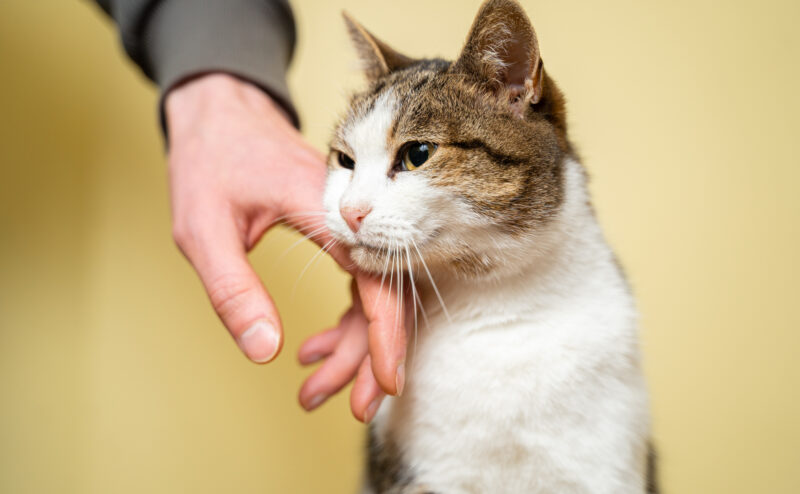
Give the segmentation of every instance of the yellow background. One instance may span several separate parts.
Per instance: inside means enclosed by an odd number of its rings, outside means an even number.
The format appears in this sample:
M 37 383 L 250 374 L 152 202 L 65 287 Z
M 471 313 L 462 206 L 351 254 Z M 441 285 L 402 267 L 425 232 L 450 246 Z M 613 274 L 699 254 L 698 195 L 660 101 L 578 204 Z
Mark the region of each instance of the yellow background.
M 195 276 L 171 242 L 164 158 L 155 115 L 156 92 L 123 56 L 112 27 L 88 2 L 5 0 L 0 3 L 0 493 L 353 492 L 359 479 L 363 427 L 350 417 L 345 394 L 311 415 L 301 411 L 294 397 L 304 375 L 293 356 L 302 338 L 334 322 L 347 303 L 346 280 L 327 259 L 317 265 L 292 290 L 298 274 L 316 249 L 304 243 L 278 264 L 274 261 L 297 237 L 283 230 L 269 234 L 251 257 L 281 307 L 288 336 L 282 357 L 262 368 L 246 362 L 216 319 Z M 642 312 L 642 335 L 665 493 L 800 493 L 799 300 L 800 209 L 798 144 L 800 105 L 798 2 L 620 1 L 523 0 L 537 30 L 546 66 L 568 96 L 572 136 L 593 176 L 592 189 L 600 219 L 629 274 Z M 295 1 L 300 39 L 290 80 L 308 139 L 321 148 L 346 92 L 360 82 L 338 12 L 344 7 L 391 44 L 414 55 L 456 55 L 480 1 Z

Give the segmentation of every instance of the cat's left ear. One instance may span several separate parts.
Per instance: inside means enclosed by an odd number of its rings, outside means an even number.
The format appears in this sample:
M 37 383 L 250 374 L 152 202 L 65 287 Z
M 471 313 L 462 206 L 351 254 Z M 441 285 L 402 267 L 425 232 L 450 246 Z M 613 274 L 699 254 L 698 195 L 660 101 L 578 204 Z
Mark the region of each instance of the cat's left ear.
M 396 51 L 370 33 L 346 12 L 342 12 L 346 24 L 352 41 L 357 51 L 366 75 L 369 80 L 375 80 L 396 70 L 409 66 L 416 61 Z
M 538 103 L 543 95 L 544 71 L 536 34 L 525 12 L 515 0 L 488 0 L 483 4 L 474 21 L 461 55 L 452 70 L 477 76 L 486 82 L 491 89 L 509 95 L 517 109 L 521 110 L 525 105 Z

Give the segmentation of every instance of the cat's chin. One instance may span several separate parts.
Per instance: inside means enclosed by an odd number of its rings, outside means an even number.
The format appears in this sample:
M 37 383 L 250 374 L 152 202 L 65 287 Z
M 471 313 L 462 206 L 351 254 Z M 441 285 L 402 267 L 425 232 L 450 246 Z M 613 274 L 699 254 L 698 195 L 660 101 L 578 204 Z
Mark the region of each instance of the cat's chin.
M 350 254 L 353 261 L 361 270 L 372 273 L 381 274 L 387 269 L 392 269 L 388 266 L 391 262 L 392 258 L 396 257 L 396 253 L 388 251 L 387 249 L 366 244 L 361 243 L 350 246 Z
M 350 246 L 350 255 L 355 264 L 363 271 L 378 274 L 388 274 L 392 271 L 412 272 L 416 273 L 429 272 L 435 277 L 444 275 L 466 280 L 493 278 L 504 275 L 502 264 L 493 256 L 477 253 L 468 248 L 428 249 L 417 251 L 413 249 L 389 250 L 385 248 L 363 243 Z M 420 255 L 424 255 L 424 265 L 420 260 Z
M 361 242 L 350 246 L 350 255 L 356 266 L 363 271 L 376 274 L 389 274 L 393 272 L 420 272 L 423 268 L 419 257 L 425 250 L 420 251 L 412 248 L 389 249 Z M 432 260 L 426 254 L 425 261 L 428 269 L 439 271 L 438 263 Z

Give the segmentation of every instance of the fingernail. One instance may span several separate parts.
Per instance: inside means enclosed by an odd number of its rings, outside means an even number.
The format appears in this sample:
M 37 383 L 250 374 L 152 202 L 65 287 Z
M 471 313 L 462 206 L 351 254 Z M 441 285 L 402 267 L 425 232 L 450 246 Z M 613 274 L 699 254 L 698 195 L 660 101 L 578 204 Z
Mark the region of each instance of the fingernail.
M 396 373 L 396 396 L 401 396 L 404 388 L 405 380 L 405 368 L 404 363 L 400 363 L 397 368 Z
M 321 360 L 322 360 L 323 356 L 322 354 L 312 354 L 304 359 L 302 363 L 304 365 L 309 365 L 317 362 Z
M 306 410 L 310 411 L 316 408 L 325 401 L 326 397 L 326 395 L 322 394 L 318 394 L 311 398 L 308 403 Z
M 278 332 L 274 327 L 265 321 L 258 321 L 249 328 L 239 337 L 238 342 L 240 347 L 250 360 L 257 363 L 264 363 L 273 359 L 277 352 L 279 347 L 280 339 Z
M 373 400 L 367 408 L 364 415 L 364 423 L 369 424 L 372 420 L 381 402 L 381 398 L 379 397 Z

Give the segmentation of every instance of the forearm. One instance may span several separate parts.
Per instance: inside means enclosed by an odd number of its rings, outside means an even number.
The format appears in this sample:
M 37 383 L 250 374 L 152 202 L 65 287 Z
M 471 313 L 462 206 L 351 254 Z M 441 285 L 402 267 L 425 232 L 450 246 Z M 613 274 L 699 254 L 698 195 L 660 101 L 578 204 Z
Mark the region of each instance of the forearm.
M 164 93 L 185 80 L 210 72 L 225 72 L 246 80 L 264 90 L 286 110 L 296 125 L 298 120 L 290 101 L 286 80 L 286 73 L 295 44 L 295 28 L 291 10 L 286 0 L 229 0 L 223 1 L 169 0 L 96 0 L 99 5 L 113 17 L 119 28 L 125 50 L 149 78 L 155 81 Z

